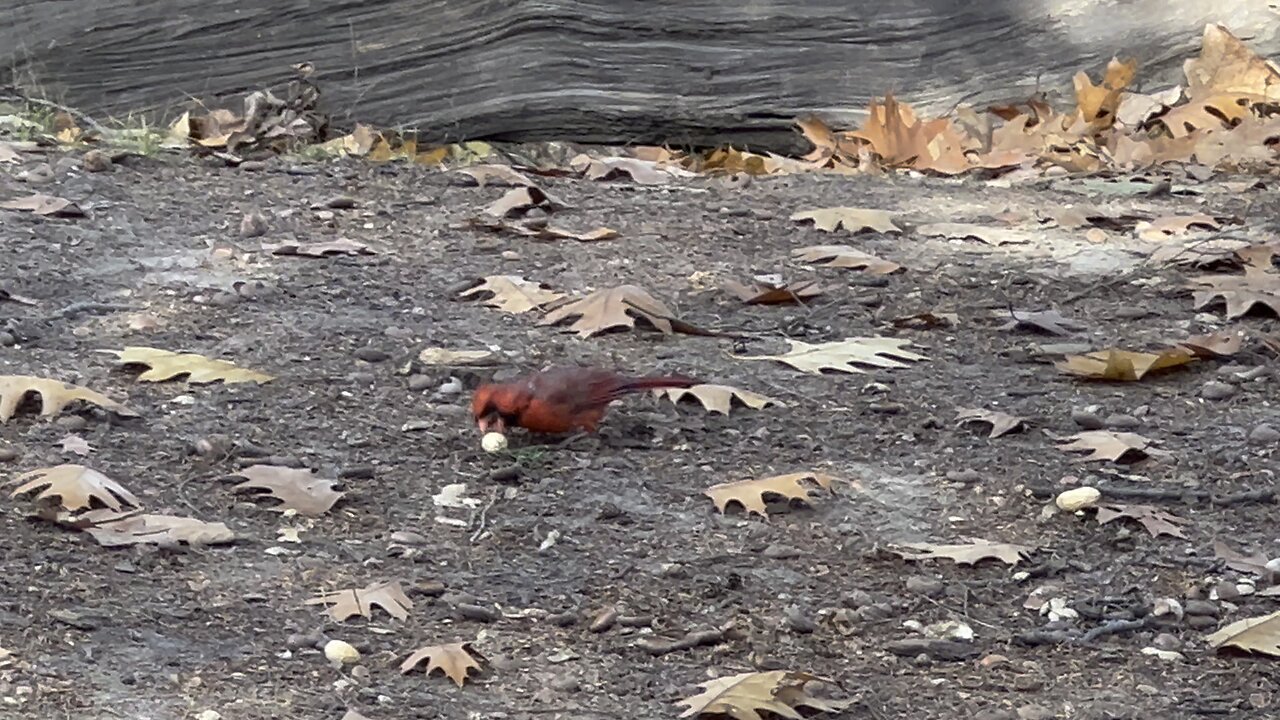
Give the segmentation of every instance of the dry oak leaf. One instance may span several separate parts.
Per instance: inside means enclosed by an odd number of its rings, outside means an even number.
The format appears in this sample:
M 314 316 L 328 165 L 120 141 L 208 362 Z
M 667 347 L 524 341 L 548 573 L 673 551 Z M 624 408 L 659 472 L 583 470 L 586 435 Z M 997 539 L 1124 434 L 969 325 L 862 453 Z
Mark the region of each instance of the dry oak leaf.
M 1239 620 L 1230 624 L 1207 636 L 1206 641 L 1214 648 L 1230 647 L 1252 653 L 1260 653 L 1280 658 L 1280 610 L 1267 615 Z
M 0 209 L 31 212 L 36 215 L 59 217 L 81 217 L 85 214 L 76 204 L 63 198 L 38 193 L 30 196 L 3 202 L 0 202 Z
M 1106 461 L 1121 462 L 1126 456 L 1136 459 L 1163 454 L 1154 448 L 1154 441 L 1134 433 L 1096 430 L 1083 432 L 1062 438 L 1054 438 L 1059 444 L 1059 449 L 1065 452 L 1081 452 L 1088 453 L 1083 457 L 1077 458 L 1074 462 Z
M 874 274 L 890 274 L 902 269 L 901 265 L 861 251 L 847 245 L 817 245 L 792 250 L 792 257 L 796 260 L 831 267 L 861 269 Z
M 754 392 L 730 386 L 713 384 L 700 384 L 687 388 L 667 388 L 654 390 L 655 396 L 668 398 L 673 404 L 677 404 L 689 396 L 698 401 L 708 412 L 729 415 L 734 399 L 749 408 L 758 410 L 770 405 L 785 407 L 784 403 L 773 398 Z
M 1187 348 L 1173 347 L 1157 353 L 1143 353 L 1112 348 L 1093 352 L 1083 355 L 1069 355 L 1054 365 L 1062 372 L 1087 378 L 1114 381 L 1138 381 L 1149 374 L 1189 364 L 1196 359 L 1195 353 Z
M 940 237 L 962 239 L 972 238 L 993 246 L 1029 243 L 1035 237 L 1029 232 L 1021 229 L 965 223 L 944 223 L 919 224 L 915 232 L 927 237 Z
M 972 539 L 969 543 L 959 544 L 906 543 L 901 546 L 910 550 L 892 550 L 906 560 L 945 559 L 953 560 L 956 564 L 973 565 L 984 559 L 997 559 L 1009 565 L 1015 565 L 1036 549 L 1033 547 L 1010 543 L 1000 543 L 982 539 Z
M 763 720 L 762 711 L 770 716 L 799 720 L 807 716 L 799 713 L 796 708 L 804 707 L 823 712 L 838 712 L 847 703 L 812 697 L 804 688 L 812 681 L 826 682 L 821 678 L 807 673 L 777 670 L 779 671 L 749 672 L 714 679 L 698 684 L 704 691 L 676 702 L 687 707 L 679 717 L 724 716 L 739 720 Z
M 13 417 L 27 394 L 36 392 L 41 398 L 41 416 L 50 416 L 58 414 L 74 401 L 84 401 L 98 406 L 124 417 L 137 417 L 138 413 L 124 405 L 87 388 L 50 379 L 31 376 L 8 376 L 0 375 L 0 423 L 4 423 Z
M 817 282 L 807 281 L 779 286 L 767 282 L 754 281 L 749 285 L 730 280 L 723 283 L 723 287 L 747 304 L 801 304 L 806 300 L 821 295 L 824 291 Z
M 58 499 L 62 508 L 73 512 L 90 509 L 96 500 L 101 506 L 117 512 L 123 511 L 126 506 L 140 509 L 141 503 L 128 489 L 98 471 L 79 464 L 64 464 L 56 466 L 41 468 L 22 474 L 7 483 L 20 485 L 11 492 L 11 498 L 38 490 L 36 500 Z
M 1185 60 L 1183 67 L 1188 83 L 1188 94 L 1193 97 L 1200 97 L 1212 93 L 1229 93 L 1254 96 L 1273 100 L 1280 91 L 1280 70 L 1271 62 L 1261 57 L 1221 24 L 1209 23 L 1204 28 L 1200 57 Z
M 1258 305 L 1268 308 L 1273 313 L 1280 316 L 1280 274 L 1257 269 L 1247 265 L 1245 275 L 1218 275 L 1204 276 L 1192 279 L 1190 287 L 1197 288 L 1192 295 L 1195 309 L 1202 309 L 1221 297 L 1226 306 L 1226 319 L 1234 319 L 1244 315 Z
M 576 231 L 550 225 L 545 219 L 533 219 L 520 222 L 511 222 L 501 219 L 494 221 L 473 218 L 466 223 L 470 227 L 547 241 L 571 239 L 583 242 L 591 242 L 614 239 L 620 234 L 615 230 L 602 226 L 586 231 Z
M 273 376 L 240 367 L 228 361 L 220 360 L 193 353 L 179 353 L 150 347 L 132 346 L 119 351 L 105 349 L 100 352 L 117 355 L 121 365 L 144 365 L 150 368 L 137 377 L 140 382 L 163 382 L 187 374 L 189 383 L 200 384 L 221 381 L 228 384 L 235 383 L 253 382 L 261 384 L 273 380 Z
M 477 285 L 459 293 L 460 298 L 473 298 L 487 293 L 488 297 L 482 300 L 483 304 L 509 313 L 518 314 L 545 307 L 564 297 L 562 293 L 556 292 L 537 282 L 527 280 L 520 276 L 503 275 L 487 276 Z
M 642 288 L 632 285 L 623 285 L 618 287 L 599 290 L 549 311 L 537 324 L 545 326 L 559 324 L 571 318 L 578 318 L 567 329 L 577 333 L 579 337 L 586 338 L 611 329 L 620 327 L 633 328 L 638 316 L 664 334 L 673 334 L 674 330 L 670 321 L 672 314 L 668 308 Z
M 455 172 L 471 178 L 478 186 L 483 187 L 489 182 L 514 186 L 530 186 L 534 184 L 531 179 L 510 166 L 491 164 L 482 164 L 461 168 Z
M 903 349 L 912 344 L 909 340 L 884 337 L 853 337 L 840 341 L 812 344 L 794 340 L 786 340 L 791 349 L 786 353 L 779 355 L 749 356 L 731 356 L 741 360 L 772 360 L 787 364 L 803 372 L 820 375 L 827 370 L 848 373 L 866 373 L 854 364 L 885 368 L 904 368 L 909 366 L 900 360 L 918 361 L 927 360 L 928 357 Z
M 1188 520 L 1173 515 L 1153 506 L 1133 504 L 1127 505 L 1116 504 L 1106 505 L 1096 505 L 1098 523 L 1102 525 L 1123 517 L 1138 521 L 1152 538 L 1164 534 L 1182 538 L 1186 537 L 1180 526 L 1187 524 Z
M 468 678 L 468 672 L 472 669 L 480 670 L 481 666 L 470 647 L 470 642 L 454 643 L 423 647 L 412 653 L 400 666 L 401 673 L 406 674 L 414 670 L 423 660 L 427 660 L 426 673 L 428 677 L 437 668 L 461 687 Z
M 551 211 L 563 209 L 567 206 L 549 195 L 536 186 L 528 185 L 510 190 L 498 200 L 484 210 L 486 214 L 499 218 L 519 216 L 536 207 Z
M 991 427 L 988 437 L 995 438 L 1025 428 L 1026 419 L 1003 412 L 978 408 L 958 409 L 957 425 L 975 422 L 989 423 Z
M 262 250 L 277 255 L 300 256 L 316 258 L 323 258 L 339 255 L 372 255 L 377 253 L 363 243 L 345 238 L 340 238 L 332 241 L 309 243 L 286 242 L 273 244 L 262 243 Z
M 1031 311 L 1011 310 L 997 311 L 996 316 L 1001 318 L 1007 313 L 1011 318 L 996 329 L 1005 331 L 1028 328 L 1045 332 L 1054 335 L 1065 336 L 1069 335 L 1074 331 L 1084 330 L 1086 326 L 1079 322 L 1065 317 L 1055 310 Z
M 897 101 L 892 94 L 887 94 L 882 103 L 873 99 L 870 104 L 868 117 L 861 129 L 845 135 L 866 141 L 887 167 L 908 167 L 953 175 L 971 169 L 972 165 L 965 153 L 965 139 L 947 117 L 921 121 L 909 105 Z M 996 160 L 998 166 L 1004 161 Z
M 271 465 L 252 465 L 234 474 L 247 479 L 231 488 L 233 492 L 264 491 L 282 502 L 269 509 L 277 512 L 292 511 L 308 516 L 319 516 L 330 510 L 346 492 L 333 490 L 336 482 L 315 477 L 312 470 Z
M 1257 552 L 1247 556 L 1234 550 L 1221 540 L 1215 540 L 1213 546 L 1216 558 L 1224 560 L 1227 567 L 1241 572 L 1254 574 L 1262 576 L 1268 575 L 1270 571 L 1266 566 L 1269 560 L 1264 554 Z
M 1185 235 L 1194 228 L 1216 230 L 1220 228 L 1220 224 L 1213 216 L 1205 214 L 1181 215 L 1157 217 L 1150 221 L 1141 221 L 1136 224 L 1135 231 L 1138 238 L 1148 241 L 1161 241 L 1177 236 Z
M 598 159 L 580 153 L 570 161 L 570 167 L 590 180 L 609 180 L 625 174 L 635 182 L 644 185 L 656 185 L 669 184 L 677 177 L 690 177 L 696 174 L 678 167 L 669 165 L 661 165 L 656 162 L 637 158 L 627 158 L 623 157 Z
M 182 542 L 191 545 L 223 544 L 233 542 L 237 537 L 225 524 L 218 522 L 207 522 L 191 518 L 166 515 L 143 514 L 137 515 L 119 516 L 100 521 L 84 528 L 99 544 L 105 547 L 112 547 L 145 544 L 175 545 Z
M 331 592 L 305 600 L 304 605 L 327 605 L 329 615 L 334 621 L 341 622 L 358 615 L 371 619 L 374 606 L 380 607 L 393 617 L 402 621 L 406 619 L 413 604 L 404 592 L 399 581 L 381 582 L 360 589 L 354 588 Z
M 87 456 L 95 450 L 87 440 L 81 436 L 74 434 L 70 434 L 57 441 L 63 452 L 76 454 L 82 456 Z
M 812 221 L 817 229 L 828 232 L 833 232 L 839 228 L 856 234 L 865 230 L 882 233 L 901 233 L 902 229 L 895 225 L 889 212 L 877 209 L 848 207 L 833 207 L 797 212 L 791 215 L 790 219 L 797 222 Z
M 1182 341 L 1177 342 L 1177 346 L 1187 349 L 1198 358 L 1207 359 L 1224 358 L 1234 355 L 1241 349 L 1246 338 L 1246 334 L 1242 331 L 1235 331 L 1226 330 L 1200 336 L 1194 336 Z
M 836 478 L 825 474 L 810 472 L 799 472 L 757 479 L 742 480 L 714 485 L 705 490 L 704 494 L 710 498 L 721 513 L 725 513 L 730 503 L 739 503 L 748 514 L 756 513 L 764 517 L 768 517 L 766 496 L 777 496 L 786 501 L 798 500 L 811 503 L 816 487 L 829 491 Z

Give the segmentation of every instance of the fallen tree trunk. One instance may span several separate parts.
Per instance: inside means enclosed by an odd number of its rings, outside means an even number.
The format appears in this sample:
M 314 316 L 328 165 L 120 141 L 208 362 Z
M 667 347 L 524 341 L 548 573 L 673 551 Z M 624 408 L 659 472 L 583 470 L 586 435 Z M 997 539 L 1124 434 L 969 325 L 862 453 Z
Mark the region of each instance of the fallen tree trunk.
M 0 12 L 0 48 L 10 83 L 99 115 L 168 111 L 194 100 L 224 105 L 231 96 L 287 80 L 291 63 L 312 62 L 333 120 L 420 129 L 429 140 L 486 139 L 521 140 L 560 139 L 610 143 L 745 144 L 772 146 L 794 142 L 791 118 L 808 111 L 851 123 L 872 97 L 891 91 L 929 113 L 945 112 L 957 104 L 1022 99 L 1036 90 L 1070 90 L 1070 75 L 1083 68 L 1097 73 L 1112 54 L 1139 58 L 1140 87 L 1178 83 L 1182 60 L 1196 52 L 1204 23 L 1221 22 L 1263 54 L 1275 53 L 1280 19 L 1258 3 L 1227 3 L 1204 0 L 1017 0 L 974 2 L 963 0 L 621 0 L 605 3 L 576 0 L 451 0 L 313 1 L 171 0 L 153 4 L 127 0 L 12 0 Z

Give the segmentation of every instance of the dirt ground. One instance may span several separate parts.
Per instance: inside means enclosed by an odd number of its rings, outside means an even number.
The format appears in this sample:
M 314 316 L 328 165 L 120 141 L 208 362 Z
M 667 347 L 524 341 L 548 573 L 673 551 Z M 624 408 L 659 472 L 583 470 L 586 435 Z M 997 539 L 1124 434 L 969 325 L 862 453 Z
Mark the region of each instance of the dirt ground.
M 1197 313 L 1181 283 L 1189 270 L 1146 271 L 1136 240 L 1084 241 L 1081 231 L 1037 230 L 1027 246 L 822 232 L 787 219 L 796 210 L 849 204 L 897 211 L 905 224 L 1037 213 L 1084 200 L 1147 216 L 1201 211 L 1258 224 L 1276 218 L 1271 191 L 1206 182 L 1194 194 L 1089 199 L 1058 188 L 928 180 L 796 176 L 737 185 L 699 177 L 666 189 L 562 179 L 542 183 L 567 203 L 566 225 L 615 227 L 619 240 L 538 242 L 456 227 L 505 191 L 421 167 L 272 160 L 254 172 L 204 161 L 147 158 L 90 175 L 61 164 L 56 181 L 38 189 L 77 201 L 89 216 L 67 220 L 0 211 L 0 286 L 40 305 L 0 302 L 0 373 L 41 375 L 88 385 L 141 411 L 135 421 L 84 408 L 49 421 L 25 411 L 0 428 L 3 475 L 77 460 L 56 443 L 74 431 L 97 448 L 85 462 L 130 487 L 153 510 L 225 522 L 242 537 L 233 546 L 103 549 L 86 536 L 31 517 L 30 501 L 4 498 L 0 619 L 0 717 L 171 720 L 339 719 L 349 709 L 371 718 L 668 718 L 712 676 L 785 667 L 831 678 L 850 718 L 1265 718 L 1280 715 L 1274 660 L 1216 654 L 1203 639 L 1221 624 L 1274 611 L 1276 597 L 1205 600 L 1217 581 L 1244 577 L 1214 560 L 1213 541 L 1280 556 L 1274 504 L 1255 500 L 1222 505 L 1207 499 L 1274 487 L 1277 445 L 1259 425 L 1279 426 L 1274 355 L 1255 342 L 1229 362 L 1208 362 L 1143 383 L 1094 384 L 1057 373 L 1048 343 L 1142 347 L 1228 326 L 1219 308 Z M 787 405 L 721 416 L 640 396 L 613 409 L 601 436 L 560 447 L 514 434 L 511 454 L 482 453 L 466 404 L 478 381 L 558 361 L 688 374 L 773 395 Z M 584 339 L 451 296 L 462 282 L 489 274 L 520 274 L 569 292 L 634 282 L 668 302 L 687 322 L 756 336 L 746 342 L 635 331 Z M 728 356 L 781 351 L 786 337 L 813 342 L 873 334 L 909 338 L 928 359 L 903 369 L 820 376 Z M 229 490 L 228 474 L 264 458 L 339 478 L 348 495 L 317 520 L 283 517 Z M 702 490 L 718 482 L 813 469 L 845 478 L 835 493 L 766 520 L 716 512 Z M 264 385 L 141 384 L 99 350 L 131 345 L 195 351 L 278 376 Z M 1153 502 L 1188 521 L 1185 539 L 1148 536 L 1137 523 L 1050 512 L 1053 494 L 1074 484 L 1188 491 Z M 1075 462 L 1047 436 L 1077 433 L 1087 414 L 1160 441 L 1170 458 L 1131 465 Z M 825 280 L 831 291 L 807 307 L 746 307 L 718 289 L 699 291 L 688 279 L 699 270 L 721 280 L 767 273 Z M 415 606 L 403 623 L 382 613 L 335 624 L 305 598 L 381 580 L 402 580 Z M 1038 547 L 1018 566 L 904 560 L 886 550 L 896 542 L 961 542 L 971 536 Z M 399 673 L 399 662 L 418 646 L 467 640 L 485 657 L 484 671 L 460 689 L 438 674 Z M 845 242 L 907 266 L 888 277 L 791 263 L 791 248 Z M 363 241 L 378 255 L 320 259 L 211 252 L 211 248 L 340 238 Z M 1087 328 L 1065 339 L 1001 328 L 1009 309 L 1058 309 Z M 489 370 L 430 368 L 413 361 L 425 346 L 501 349 L 501 365 Z M 956 426 L 957 408 L 992 407 L 1030 418 L 1028 431 L 987 440 L 981 426 Z M 636 641 L 720 628 L 720 642 L 655 656 Z M 1046 583 L 1081 617 L 1056 624 L 1022 604 Z M 976 637 L 926 653 L 918 625 L 962 621 Z M 317 648 L 333 637 L 362 650 L 359 667 L 331 668 Z M 891 319 L 928 311 L 958 315 L 955 326 L 895 329 Z M 461 481 L 478 508 L 437 508 L 433 495 Z M 1160 598 L 1203 601 L 1182 619 L 1149 615 Z M 265 238 L 237 239 L 244 212 L 267 215 Z M 1142 628 L 1081 640 L 1084 631 L 1136 617 Z M 12 165 L 0 173 L 0 198 L 27 194 Z M 1276 333 L 1275 318 L 1249 316 L 1229 326 Z M 593 632 L 592 622 L 611 607 L 629 622 Z M 300 545 L 277 540 L 282 527 L 302 528 Z M 1201 398 L 1207 383 L 1229 384 L 1222 399 Z M 355 200 L 355 208 L 316 209 L 339 195 Z M 437 391 L 452 375 L 467 387 L 457 396 Z M 1179 661 L 1142 653 L 1149 646 L 1183 653 Z M 1103 282 L 1132 270 L 1140 282 Z

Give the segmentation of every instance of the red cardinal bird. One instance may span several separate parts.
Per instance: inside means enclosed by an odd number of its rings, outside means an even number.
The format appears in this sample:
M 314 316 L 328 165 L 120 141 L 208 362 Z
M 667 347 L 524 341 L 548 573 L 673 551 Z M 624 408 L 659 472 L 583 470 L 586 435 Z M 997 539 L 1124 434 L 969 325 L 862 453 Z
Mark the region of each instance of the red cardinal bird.
M 699 382 L 683 376 L 626 377 L 606 370 L 580 367 L 553 367 L 506 383 L 481 385 L 475 392 L 472 403 L 474 418 L 481 433 L 502 432 L 509 427 L 522 427 L 537 433 L 556 434 L 580 430 L 594 433 L 611 402 L 628 394 L 662 388 L 688 388 Z

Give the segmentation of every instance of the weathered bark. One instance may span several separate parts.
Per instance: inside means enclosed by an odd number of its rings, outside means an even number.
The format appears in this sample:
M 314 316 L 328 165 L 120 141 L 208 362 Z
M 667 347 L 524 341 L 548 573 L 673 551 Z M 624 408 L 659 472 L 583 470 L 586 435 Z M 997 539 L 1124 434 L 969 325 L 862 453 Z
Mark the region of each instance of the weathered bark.
M 425 130 L 431 138 L 574 139 L 588 142 L 702 144 L 731 141 L 772 143 L 790 135 L 790 119 L 808 110 L 852 121 L 872 97 L 891 91 L 928 111 L 943 112 L 961 101 L 978 103 L 1024 97 L 1035 89 L 1068 89 L 1071 74 L 1082 68 L 1097 72 L 1112 53 L 1140 58 L 1140 78 L 1151 86 L 1179 81 L 1181 61 L 1195 52 L 1205 22 L 1222 22 L 1264 54 L 1276 52 L 1279 21 L 1262 3 L 1200 0 L 753 0 L 274 0 L 169 0 L 159 3 L 130 0 L 10 0 L 0 5 L 0 54 L 13 82 L 99 115 L 173 109 L 195 98 L 213 102 L 290 78 L 289 64 L 309 60 L 337 122 L 361 121 Z

